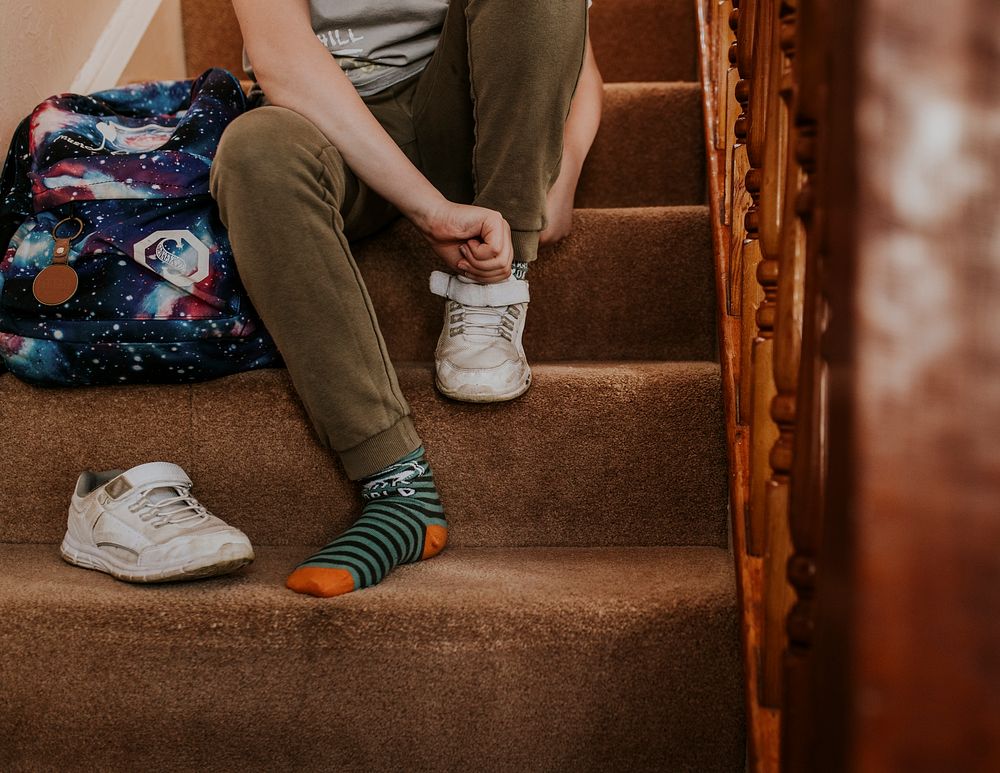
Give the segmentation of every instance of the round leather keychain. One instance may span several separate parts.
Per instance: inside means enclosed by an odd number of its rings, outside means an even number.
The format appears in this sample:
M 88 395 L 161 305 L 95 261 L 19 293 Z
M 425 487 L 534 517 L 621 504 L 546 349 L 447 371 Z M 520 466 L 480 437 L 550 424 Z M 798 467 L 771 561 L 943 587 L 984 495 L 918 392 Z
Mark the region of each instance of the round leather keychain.
M 44 305 L 60 305 L 70 300 L 77 290 L 79 281 L 76 271 L 68 265 L 70 250 L 70 243 L 82 233 L 85 224 L 77 217 L 71 216 L 62 219 L 53 227 L 51 232 L 55 245 L 51 264 L 41 271 L 34 279 L 32 289 L 35 298 Z M 66 224 L 71 227 L 75 223 L 78 229 L 68 237 L 59 237 L 60 228 Z

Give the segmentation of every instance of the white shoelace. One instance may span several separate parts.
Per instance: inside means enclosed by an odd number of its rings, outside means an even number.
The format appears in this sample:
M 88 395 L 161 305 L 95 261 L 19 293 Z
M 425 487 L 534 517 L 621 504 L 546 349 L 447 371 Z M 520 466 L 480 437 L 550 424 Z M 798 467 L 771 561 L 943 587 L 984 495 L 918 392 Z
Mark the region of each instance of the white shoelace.
M 520 315 L 520 310 L 514 305 L 499 307 L 464 305 L 456 301 L 451 301 L 449 324 L 449 337 L 464 334 L 469 334 L 503 338 L 511 342 L 516 320 Z
M 139 515 L 140 520 L 151 523 L 155 529 L 168 524 L 178 524 L 207 518 L 209 514 L 206 508 L 190 494 L 190 486 L 174 486 L 170 487 L 158 486 L 142 490 L 139 498 L 128 507 L 130 511 Z M 175 496 L 162 496 L 169 490 L 180 492 Z

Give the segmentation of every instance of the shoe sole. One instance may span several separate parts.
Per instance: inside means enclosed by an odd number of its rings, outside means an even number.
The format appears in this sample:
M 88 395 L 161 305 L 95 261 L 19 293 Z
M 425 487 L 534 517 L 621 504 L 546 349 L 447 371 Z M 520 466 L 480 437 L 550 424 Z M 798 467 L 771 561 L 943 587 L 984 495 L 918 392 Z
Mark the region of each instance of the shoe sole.
M 530 371 L 524 383 L 515 390 L 509 393 L 497 395 L 474 395 L 468 396 L 453 392 L 445 388 L 435 375 L 435 383 L 436 387 L 441 394 L 450 399 L 463 402 L 474 403 L 488 403 L 509 401 L 521 396 L 527 392 L 531 385 L 532 381 L 532 376 Z
M 230 573 L 252 562 L 254 557 L 252 549 L 247 556 L 248 546 L 235 543 L 224 543 L 215 554 L 190 561 L 183 565 L 163 568 L 138 569 L 121 564 L 112 557 L 102 552 L 98 548 L 80 545 L 68 533 L 61 544 L 60 552 L 63 559 L 72 565 L 105 573 L 119 580 L 135 583 L 152 583 L 200 579 Z

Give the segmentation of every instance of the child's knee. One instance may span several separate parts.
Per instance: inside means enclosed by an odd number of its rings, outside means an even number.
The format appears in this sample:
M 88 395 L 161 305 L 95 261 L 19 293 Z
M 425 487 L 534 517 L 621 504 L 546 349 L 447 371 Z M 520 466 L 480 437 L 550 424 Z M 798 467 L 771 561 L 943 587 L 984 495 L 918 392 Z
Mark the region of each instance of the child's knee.
M 223 133 L 210 173 L 210 191 L 219 204 L 225 222 L 227 209 L 232 206 L 243 207 L 262 198 L 261 193 L 268 190 L 283 190 L 286 194 L 301 186 L 313 189 L 318 181 L 340 203 L 345 195 L 346 175 L 343 159 L 326 137 L 310 120 L 292 110 L 276 106 L 264 106 L 250 111 L 235 119 Z

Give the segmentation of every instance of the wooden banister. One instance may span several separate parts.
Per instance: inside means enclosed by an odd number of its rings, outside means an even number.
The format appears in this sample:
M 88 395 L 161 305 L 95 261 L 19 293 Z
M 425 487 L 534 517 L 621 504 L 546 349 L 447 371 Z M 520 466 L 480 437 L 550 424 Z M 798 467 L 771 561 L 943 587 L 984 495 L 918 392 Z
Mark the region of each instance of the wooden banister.
M 803 381 L 804 362 L 812 368 L 824 313 L 818 298 L 806 298 L 816 285 L 809 275 L 819 256 L 811 228 L 817 218 L 811 177 L 816 171 L 817 110 L 815 101 L 801 100 L 803 69 L 814 76 L 823 72 L 813 59 L 828 49 L 816 28 L 800 24 L 814 20 L 817 3 L 804 0 L 699 0 L 699 12 L 708 32 L 703 37 L 703 79 L 707 93 L 706 135 L 711 140 L 709 164 L 713 205 L 719 210 L 716 245 L 728 433 L 731 445 L 733 530 L 739 568 L 750 727 L 750 770 L 757 772 L 778 770 L 780 709 L 789 690 L 802 690 L 809 652 L 810 602 L 816 579 L 818 546 L 810 540 L 817 525 L 793 514 L 793 504 L 814 491 L 796 486 L 799 467 L 818 464 L 822 450 L 823 402 L 814 393 L 823 375 L 810 371 Z M 823 93 L 823 83 L 809 82 L 811 93 Z M 789 626 L 794 630 L 794 647 L 788 648 Z M 803 46 L 814 52 L 802 57 Z
M 754 222 L 747 215 L 755 202 L 750 189 L 754 184 L 746 143 L 749 125 L 750 67 L 758 0 L 698 0 L 697 7 L 701 40 L 701 72 L 706 110 L 706 141 L 717 280 L 723 383 L 727 421 L 733 544 L 737 559 L 737 578 L 741 609 L 741 627 L 747 688 L 745 694 L 749 736 L 750 771 L 758 773 L 778 770 L 779 727 L 778 712 L 759 703 L 757 689 L 760 678 L 760 639 L 763 629 L 763 561 L 751 553 L 760 553 L 763 534 L 750 535 L 750 441 L 752 366 L 751 349 L 758 332 L 756 312 L 764 296 L 756 275 L 761 256 Z
M 944 7 L 897 0 L 698 0 L 723 381 L 729 450 L 733 541 L 741 606 L 750 761 L 752 773 L 1000 771 L 1000 432 L 1000 326 L 996 312 L 1000 280 L 1000 134 L 996 129 L 1000 29 L 995 0 L 955 0 Z

